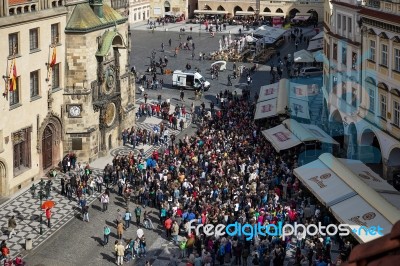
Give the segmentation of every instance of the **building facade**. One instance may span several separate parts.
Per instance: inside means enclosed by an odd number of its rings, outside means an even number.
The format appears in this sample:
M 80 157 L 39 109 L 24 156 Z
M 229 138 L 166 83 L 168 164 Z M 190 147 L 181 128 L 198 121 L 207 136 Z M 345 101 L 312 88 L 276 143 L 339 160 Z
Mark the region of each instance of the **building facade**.
M 123 16 L 109 5 L 104 3 L 100 0 L 93 1 L 76 4 L 71 9 L 65 29 L 66 47 L 66 74 L 64 94 L 62 109 L 65 128 L 64 149 L 64 154 L 72 152 L 76 154 L 79 161 L 86 162 L 91 162 L 119 145 L 118 141 L 123 130 L 134 126 L 135 118 L 134 108 L 135 96 L 134 78 L 129 66 L 130 48 L 130 38 L 128 18 Z
M 289 0 L 284 0 L 280 1 L 260 1 L 259 13 L 266 15 L 271 14 L 271 16 L 279 15 L 281 14 L 286 17 L 294 17 L 296 13 L 313 13 L 317 17 L 319 21 L 323 21 L 324 7 L 324 1 L 322 0 L 307 1 Z M 232 17 L 239 11 L 246 11 L 253 12 L 257 11 L 257 1 L 252 0 L 238 1 L 220 1 L 202 0 L 198 0 L 198 9 L 203 10 L 223 11 L 227 11 Z
M 186 19 L 189 15 L 189 8 L 191 11 L 192 7 L 191 8 L 190 3 L 193 7 L 194 4 L 193 1 L 185 0 L 150 0 L 151 11 L 150 12 L 150 17 L 153 18 L 163 17 L 168 14 L 172 14 L 177 16 L 184 15 Z
M 141 21 L 145 21 L 149 19 L 150 17 L 150 12 L 151 8 L 150 7 L 151 5 L 150 0 L 129 0 L 129 24 L 133 24 Z
M 0 0 L 0 34 L 2 38 L 0 45 L 0 50 L 4 51 L 0 55 L 0 71 L 3 78 L 0 87 L 2 95 L 0 99 L 0 106 L 2 114 L 0 118 L 0 196 L 8 196 L 27 186 L 54 165 L 58 164 L 62 156 L 63 144 L 62 102 L 63 98 L 65 60 L 64 56 L 66 47 L 63 31 L 65 27 L 67 13 L 62 1 L 28 1 Z
M 327 59 L 324 65 L 324 94 L 329 115 L 331 121 L 342 127 L 344 143 L 344 149 L 347 153 L 347 157 L 363 160 L 384 177 L 390 180 L 399 178 L 400 160 L 400 29 L 400 4 L 392 1 L 362 1 L 349 0 L 345 1 L 330 1 L 332 8 L 331 16 L 325 19 L 325 38 L 324 51 Z

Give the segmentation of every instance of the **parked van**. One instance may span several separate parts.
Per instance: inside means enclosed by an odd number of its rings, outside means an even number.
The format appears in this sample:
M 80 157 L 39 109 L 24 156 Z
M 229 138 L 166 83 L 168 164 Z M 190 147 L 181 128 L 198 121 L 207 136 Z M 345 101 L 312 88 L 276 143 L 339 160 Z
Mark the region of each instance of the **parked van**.
M 300 70 L 300 74 L 299 75 L 303 77 L 321 76 L 322 76 L 323 72 L 322 69 L 315 67 L 305 67 Z
M 184 72 L 180 70 L 176 70 L 173 72 L 172 81 L 172 86 L 173 86 L 198 89 L 202 87 L 203 84 L 204 86 L 204 90 L 206 91 L 210 88 L 210 84 L 209 82 L 205 80 L 203 76 L 197 72 L 193 71 L 188 71 Z

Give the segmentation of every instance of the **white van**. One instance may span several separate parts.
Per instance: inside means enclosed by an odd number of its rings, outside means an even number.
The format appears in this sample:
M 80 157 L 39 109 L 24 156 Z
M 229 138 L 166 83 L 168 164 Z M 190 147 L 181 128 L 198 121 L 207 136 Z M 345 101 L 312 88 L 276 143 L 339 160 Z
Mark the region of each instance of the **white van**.
M 210 84 L 209 82 L 205 80 L 203 76 L 197 72 L 193 71 L 188 71 L 184 72 L 180 70 L 176 70 L 173 72 L 172 81 L 172 86 L 198 89 L 202 87 L 202 84 L 204 84 L 204 90 L 206 91 L 210 88 Z
M 299 75 L 303 77 L 321 76 L 322 76 L 323 72 L 322 69 L 315 67 L 305 67 L 300 70 L 300 74 Z

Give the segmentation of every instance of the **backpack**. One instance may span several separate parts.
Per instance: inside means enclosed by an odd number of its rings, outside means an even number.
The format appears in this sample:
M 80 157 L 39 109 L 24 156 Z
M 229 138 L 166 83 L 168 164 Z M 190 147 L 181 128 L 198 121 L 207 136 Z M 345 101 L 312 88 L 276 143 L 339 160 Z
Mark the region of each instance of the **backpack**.
M 186 248 L 186 241 L 181 241 L 179 245 L 179 247 L 182 251 L 183 250 Z

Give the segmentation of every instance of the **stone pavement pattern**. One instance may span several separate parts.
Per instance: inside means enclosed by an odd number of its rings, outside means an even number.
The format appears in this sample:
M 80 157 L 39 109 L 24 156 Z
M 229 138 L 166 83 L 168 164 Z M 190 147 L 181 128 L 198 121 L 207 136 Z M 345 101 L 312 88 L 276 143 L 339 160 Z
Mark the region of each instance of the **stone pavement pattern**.
M 62 176 L 68 179 L 69 173 L 58 172 L 56 178 L 52 178 L 52 187 L 50 195 L 47 199 L 43 199 L 43 201 L 50 200 L 54 201 L 56 206 L 54 209 L 51 220 L 52 227 L 47 229 L 47 221 L 43 210 L 40 210 L 40 201 L 38 197 L 33 198 L 29 189 L 26 190 L 16 197 L 6 202 L 0 206 L 0 227 L 5 234 L 0 235 L 0 240 L 6 240 L 7 244 L 10 249 L 10 254 L 14 257 L 20 253 L 25 254 L 25 240 L 29 238 L 32 239 L 32 243 L 33 249 L 38 246 L 77 215 L 80 213 L 80 209 L 75 200 L 71 201 L 65 197 L 60 195 L 60 190 L 61 186 L 60 181 Z M 137 155 L 140 149 L 144 149 L 145 159 L 159 146 L 145 145 L 141 144 L 133 150 L 129 145 L 116 148 L 109 153 L 113 157 L 117 155 L 126 155 L 132 151 Z M 154 117 L 148 117 L 141 120 L 144 122 L 138 122 L 137 125 L 140 128 L 152 129 L 155 124 L 159 124 L 162 120 Z M 6 232 L 8 227 L 8 219 L 14 215 L 17 221 L 16 234 L 9 240 Z M 104 164 L 101 169 L 95 168 L 92 169 L 92 175 L 95 177 L 103 173 Z M 90 206 L 101 194 L 97 193 L 87 198 Z M 43 234 L 39 235 L 40 213 L 43 214 L 42 222 Z M 170 130 L 171 134 L 179 135 L 182 132 L 179 130 Z M 136 103 L 140 103 L 142 99 L 138 99 Z M 190 125 L 190 118 L 186 122 Z M 93 164 L 98 165 L 95 161 Z M 47 176 L 44 181 L 48 180 Z

